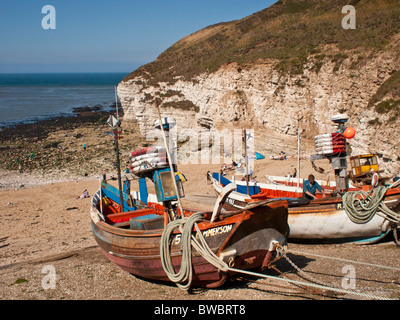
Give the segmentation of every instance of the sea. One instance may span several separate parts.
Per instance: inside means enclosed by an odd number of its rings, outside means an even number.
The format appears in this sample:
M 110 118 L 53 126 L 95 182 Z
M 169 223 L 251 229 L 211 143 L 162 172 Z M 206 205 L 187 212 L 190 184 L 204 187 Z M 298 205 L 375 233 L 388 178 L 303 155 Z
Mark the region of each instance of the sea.
M 70 116 L 74 114 L 74 109 L 85 107 L 97 107 L 97 109 L 106 109 L 115 104 L 116 99 L 115 94 L 115 88 L 118 84 L 128 73 L 39 73 L 25 74 L 20 73 L 16 74 L 0 74 L 0 128 L 22 123 L 33 123 L 43 119 L 64 116 Z

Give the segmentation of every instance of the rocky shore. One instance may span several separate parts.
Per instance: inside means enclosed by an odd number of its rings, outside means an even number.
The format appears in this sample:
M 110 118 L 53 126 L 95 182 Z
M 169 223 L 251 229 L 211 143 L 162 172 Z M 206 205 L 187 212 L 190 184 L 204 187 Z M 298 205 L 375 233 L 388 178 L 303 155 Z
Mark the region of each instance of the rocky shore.
M 112 129 L 106 122 L 110 115 L 115 114 L 115 110 L 111 111 L 99 110 L 95 108 L 85 107 L 74 111 L 75 115 L 66 117 L 60 117 L 38 121 L 34 123 L 20 124 L 4 128 L 0 132 L 0 170 L 15 174 L 30 175 L 49 178 L 55 176 L 59 179 L 63 177 L 70 179 L 98 175 L 103 169 L 110 170 L 114 168 L 115 155 L 114 150 Z M 124 155 L 133 147 L 140 144 L 142 138 L 135 134 L 136 130 L 135 123 L 131 122 L 130 127 L 124 130 L 125 136 L 120 142 L 120 151 Z M 4 187 L 4 180 L 0 185 L 0 187 Z

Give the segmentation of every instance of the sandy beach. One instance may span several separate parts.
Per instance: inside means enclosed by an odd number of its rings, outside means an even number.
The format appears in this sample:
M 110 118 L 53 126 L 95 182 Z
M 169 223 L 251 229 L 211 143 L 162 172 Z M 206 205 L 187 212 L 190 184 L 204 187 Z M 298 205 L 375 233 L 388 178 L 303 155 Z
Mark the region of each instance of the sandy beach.
M 106 167 L 109 176 L 115 173 L 112 166 L 113 152 L 111 145 L 112 138 L 103 133 L 110 129 L 97 120 L 78 125 L 65 136 L 65 127 L 54 128 L 39 139 L 26 136 L 2 136 L 2 145 L 20 145 L 19 149 L 0 149 L 3 161 L 0 173 L 0 198 L 3 209 L 0 213 L 0 299 L 77 300 L 97 299 L 168 300 L 256 300 L 358 299 L 363 298 L 325 291 L 316 291 L 267 279 L 244 276 L 234 280 L 217 290 L 195 290 L 189 294 L 174 286 L 140 279 L 123 271 L 103 257 L 93 237 L 90 222 L 90 198 L 78 199 L 86 188 L 91 197 L 98 189 L 100 172 Z M 342 267 L 353 264 L 356 272 L 357 290 L 376 296 L 400 299 L 400 250 L 390 238 L 373 245 L 363 246 L 351 244 L 289 244 L 288 257 L 306 273 L 306 277 L 316 279 L 321 283 L 341 286 L 345 273 Z M 206 172 L 220 169 L 221 164 L 178 164 L 180 172 L 184 173 L 188 180 L 184 185 L 185 192 L 184 205 L 201 210 L 212 208 L 215 196 L 212 186 L 207 184 Z M 58 148 L 41 149 L 40 145 L 56 140 L 71 153 L 69 162 L 62 158 L 61 164 L 45 166 L 41 169 L 34 165 L 29 168 L 29 159 L 21 174 L 10 160 L 7 168 L 6 159 L 18 155 L 28 157 L 30 150 L 25 145 L 35 146 L 35 158 L 31 160 L 39 163 L 45 157 L 55 160 L 60 152 Z M 288 175 L 297 165 L 296 156 L 279 162 L 267 158 L 263 160 L 257 160 L 255 174 L 257 180 L 265 182 L 265 174 Z M 290 265 L 285 259 L 281 258 L 276 264 L 276 270 L 267 270 L 268 274 L 304 281 L 304 276 Z M 122 140 L 122 157 L 143 145 L 143 141 L 133 133 Z M 317 179 L 327 179 L 331 173 L 327 162 L 324 175 L 314 171 L 309 160 L 301 160 L 302 178 L 313 172 Z M 54 288 L 46 289 L 43 283 L 49 271 L 48 266 L 54 269 L 57 281 Z M 86 151 L 81 147 L 83 140 L 87 145 Z M 78 163 L 83 157 L 85 165 Z M 133 182 L 132 190 L 138 185 Z M 367 263 L 360 266 L 357 262 Z M 76 138 L 79 132 L 82 137 Z

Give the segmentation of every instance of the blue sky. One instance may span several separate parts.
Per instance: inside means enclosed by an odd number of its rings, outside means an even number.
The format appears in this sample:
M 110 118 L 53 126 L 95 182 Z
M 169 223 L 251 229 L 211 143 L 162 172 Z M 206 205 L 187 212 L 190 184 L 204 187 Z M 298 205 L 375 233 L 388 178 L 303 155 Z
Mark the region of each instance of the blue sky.
M 105 1 L 101 0 L 49 0 L 45 1 L 35 0 L 0 0 L 0 73 L 29 72 L 130 72 L 142 65 L 152 61 L 161 53 L 181 38 L 212 24 L 244 18 L 273 4 L 276 0 L 152 0 L 148 1 L 128 0 Z M 46 30 L 42 28 L 42 20 L 46 15 L 41 12 L 44 5 L 53 5 L 56 11 L 56 30 Z

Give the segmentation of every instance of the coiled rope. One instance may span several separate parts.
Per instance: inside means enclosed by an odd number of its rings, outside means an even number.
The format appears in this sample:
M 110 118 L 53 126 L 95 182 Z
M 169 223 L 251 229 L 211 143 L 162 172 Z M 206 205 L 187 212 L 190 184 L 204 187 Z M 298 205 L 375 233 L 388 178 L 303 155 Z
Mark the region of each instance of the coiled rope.
M 221 260 L 212 252 L 198 227 L 197 223 L 204 220 L 204 213 L 195 213 L 188 218 L 186 217 L 172 221 L 166 226 L 163 232 L 160 243 L 160 252 L 162 264 L 165 272 L 170 280 L 177 284 L 177 286 L 184 290 L 189 290 L 192 282 L 193 271 L 192 264 L 192 246 L 198 251 L 201 256 L 218 269 L 224 271 L 228 271 L 228 266 L 225 262 Z M 180 241 L 182 257 L 180 270 L 176 273 L 173 267 L 172 262 L 170 248 L 170 236 L 175 228 L 179 227 L 182 235 Z M 196 230 L 196 236 L 192 234 L 193 226 Z
M 165 228 L 162 235 L 160 243 L 160 254 L 163 267 L 169 279 L 173 282 L 180 288 L 184 290 L 189 290 L 191 286 L 193 273 L 192 258 L 192 254 L 191 245 L 211 264 L 218 269 L 224 272 L 228 271 L 291 283 L 297 285 L 304 285 L 309 287 L 313 287 L 318 289 L 334 291 L 345 294 L 351 294 L 371 299 L 384 300 L 392 300 L 387 298 L 359 292 L 312 283 L 307 283 L 299 281 L 243 270 L 230 267 L 223 261 L 216 256 L 209 247 L 205 240 L 197 223 L 204 220 L 204 213 L 196 213 L 188 218 L 186 217 L 170 222 Z M 181 267 L 177 274 L 173 268 L 170 249 L 170 244 L 172 240 L 170 236 L 177 226 L 182 234 L 180 243 L 182 254 Z M 276 251 L 287 259 L 285 252 L 279 245 Z M 196 230 L 196 236 L 192 235 L 193 226 Z
M 372 189 L 367 192 L 363 190 L 345 193 L 342 198 L 343 202 L 343 206 L 350 220 L 355 223 L 360 224 L 364 224 L 370 221 L 376 214 L 398 225 L 400 224 L 400 214 L 391 210 L 384 204 L 383 199 L 386 194 L 387 188 L 382 186 Z

